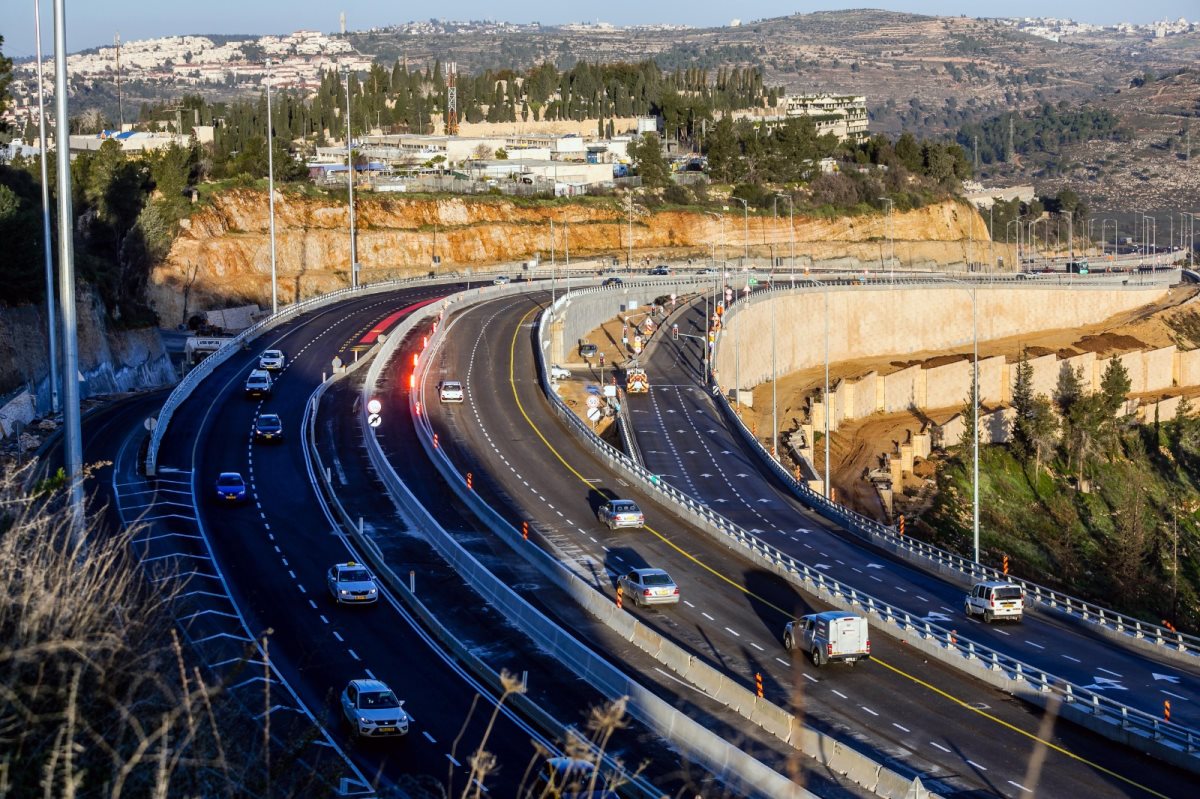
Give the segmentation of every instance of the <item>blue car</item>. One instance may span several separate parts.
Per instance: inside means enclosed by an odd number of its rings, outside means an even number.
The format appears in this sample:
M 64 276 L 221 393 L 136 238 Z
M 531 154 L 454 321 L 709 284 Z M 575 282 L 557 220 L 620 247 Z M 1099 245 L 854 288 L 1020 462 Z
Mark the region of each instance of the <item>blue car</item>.
M 222 502 L 229 503 L 239 503 L 245 501 L 247 493 L 246 483 L 239 472 L 223 472 L 218 476 L 215 487 L 217 499 Z

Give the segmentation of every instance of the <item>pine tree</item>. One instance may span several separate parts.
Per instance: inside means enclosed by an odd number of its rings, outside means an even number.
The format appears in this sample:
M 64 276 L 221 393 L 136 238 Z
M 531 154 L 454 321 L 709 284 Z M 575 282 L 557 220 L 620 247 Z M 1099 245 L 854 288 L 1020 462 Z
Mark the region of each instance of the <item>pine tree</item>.
M 1019 457 L 1026 460 L 1032 452 L 1031 426 L 1034 400 L 1033 385 L 1033 368 L 1022 351 L 1017 367 L 1012 392 L 1012 405 L 1014 412 L 1012 431 L 1012 440 Z

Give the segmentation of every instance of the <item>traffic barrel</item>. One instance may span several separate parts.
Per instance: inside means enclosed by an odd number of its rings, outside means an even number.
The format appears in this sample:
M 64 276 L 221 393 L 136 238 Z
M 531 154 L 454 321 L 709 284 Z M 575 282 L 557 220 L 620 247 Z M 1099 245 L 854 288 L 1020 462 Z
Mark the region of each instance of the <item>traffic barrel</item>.
M 439 438 L 437 433 L 433 433 L 433 447 L 438 450 L 439 447 Z
M 1002 563 L 1003 569 L 1003 574 L 1008 576 L 1009 572 L 1009 556 L 1006 554 L 1004 554 Z
M 473 490 L 473 473 L 469 471 L 466 475 L 466 485 L 469 490 Z
M 615 601 L 617 609 L 622 609 L 623 607 L 622 594 L 623 596 L 623 588 L 619 583 L 616 589 L 616 597 Z
M 898 518 L 898 532 L 900 537 L 904 537 L 906 525 L 905 517 L 902 513 Z
M 522 534 L 524 540 L 528 541 L 529 535 L 529 525 L 528 521 L 522 521 Z
M 763 698 L 764 694 L 763 679 L 761 673 L 755 673 L 756 694 L 758 698 Z
M 1163 713 L 1164 721 L 1170 722 L 1171 710 L 1171 705 L 1169 700 L 1164 700 Z

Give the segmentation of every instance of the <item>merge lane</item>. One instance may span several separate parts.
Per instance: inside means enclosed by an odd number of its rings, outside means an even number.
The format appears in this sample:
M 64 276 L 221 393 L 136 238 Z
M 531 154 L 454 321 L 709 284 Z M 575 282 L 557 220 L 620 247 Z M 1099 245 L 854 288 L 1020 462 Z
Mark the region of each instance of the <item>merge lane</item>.
M 1000 769 L 1024 762 L 1039 727 L 1031 709 L 935 663 L 928 664 L 883 636 L 877 636 L 876 652 L 879 658 L 937 687 L 931 690 L 878 664 L 819 672 L 783 651 L 777 638 L 790 609 L 806 607 L 806 600 L 770 576 L 732 560 L 727 551 L 693 533 L 592 458 L 550 414 L 540 390 L 526 332 L 530 330 L 530 305 L 503 307 L 497 301 L 467 312 L 456 322 L 442 360 L 440 378 L 465 380 L 468 395 L 465 404 L 429 409 L 447 442 L 453 432 L 468 446 L 459 468 L 476 469 L 475 486 L 515 504 L 513 519 L 530 518 L 537 533 L 552 538 L 574 560 L 599 565 L 598 577 L 609 580 L 628 565 L 665 566 L 683 586 L 685 603 L 665 611 L 634 612 L 653 627 L 742 679 L 761 669 L 769 693 L 789 698 L 794 686 L 803 685 L 807 714 L 814 724 L 832 729 L 850 726 L 888 756 L 928 764 L 926 775 L 953 782 L 962 779 L 975 788 L 987 782 L 972 763 Z M 1046 769 L 1041 788 L 1068 792 L 1087 784 L 1102 795 L 1126 795 L 1119 781 L 1052 749 L 1053 769 Z M 1144 758 L 1064 724 L 1051 740 L 1057 746 L 1140 777 Z M 606 488 L 639 501 L 654 532 L 610 533 L 594 520 L 592 505 Z M 572 476 L 541 440 L 542 435 L 579 476 Z M 995 721 L 988 722 L 969 704 L 983 705 Z M 751 588 L 752 596 L 736 589 L 736 584 Z M 987 724 L 987 735 L 979 735 L 980 724 Z M 510 368 L 509 351 L 517 356 Z
M 759 464 L 740 439 L 728 429 L 710 394 L 691 378 L 700 354 L 690 342 L 662 340 L 648 360 L 652 386 L 649 407 L 632 407 L 635 431 L 649 470 L 664 475 L 665 480 L 787 554 L 843 582 L 937 625 L 958 629 L 962 635 L 1074 683 L 1109 695 L 1151 714 L 1160 714 L 1165 699 L 1173 699 L 1171 720 L 1200 729 L 1200 675 L 1174 662 L 1162 661 L 1125 648 L 1074 625 L 1040 613 L 1027 614 L 1022 625 L 988 624 L 964 616 L 962 590 L 903 562 L 869 550 L 847 534 L 835 534 L 827 521 L 806 508 Z M 688 325 L 703 317 L 703 309 L 695 308 L 687 313 Z

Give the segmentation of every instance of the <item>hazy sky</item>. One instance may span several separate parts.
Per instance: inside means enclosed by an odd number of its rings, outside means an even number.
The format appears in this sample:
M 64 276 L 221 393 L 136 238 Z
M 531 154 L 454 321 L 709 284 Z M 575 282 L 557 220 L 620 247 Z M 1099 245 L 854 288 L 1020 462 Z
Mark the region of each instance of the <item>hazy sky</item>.
M 337 31 L 339 12 L 345 11 L 350 30 L 410 21 L 420 11 L 435 9 L 438 19 L 490 19 L 551 24 L 598 19 L 618 25 L 645 23 L 677 23 L 700 27 L 725 24 L 736 15 L 744 21 L 818 10 L 870 7 L 909 12 L 946 15 L 979 14 L 979 4 L 958 0 L 918 0 L 841 2 L 825 0 L 818 5 L 799 6 L 787 0 L 754 0 L 736 4 L 682 0 L 617 0 L 585 5 L 552 0 L 519 0 L 507 4 L 481 0 L 459 0 L 428 6 L 386 3 L 375 0 L 169 0 L 163 2 L 105 2 L 101 0 L 65 0 L 69 52 L 111 43 L 116 32 L 126 41 L 170 35 L 216 33 L 285 33 L 300 29 Z M 988 9 L 1009 16 L 1055 16 L 1102 24 L 1200 17 L 1198 0 L 1144 0 L 1133 5 L 1115 0 L 1009 0 Z M 0 23 L 4 55 L 20 57 L 34 54 L 34 0 L 6 0 Z M 53 0 L 42 0 L 43 51 L 51 52 Z M 586 18 L 581 15 L 588 12 L 604 16 Z

